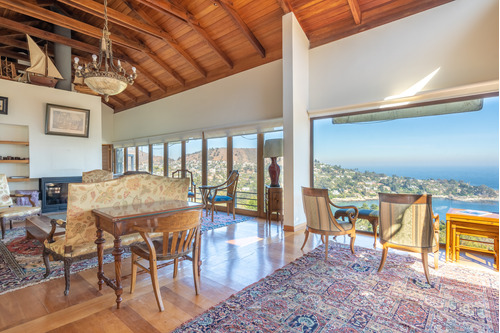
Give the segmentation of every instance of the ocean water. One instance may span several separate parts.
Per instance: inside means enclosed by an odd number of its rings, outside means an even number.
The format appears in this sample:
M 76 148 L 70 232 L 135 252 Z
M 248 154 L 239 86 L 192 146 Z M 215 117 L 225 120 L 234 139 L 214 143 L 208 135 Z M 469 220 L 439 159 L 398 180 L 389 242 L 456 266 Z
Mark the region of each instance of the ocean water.
M 433 166 L 425 167 L 397 166 L 385 166 L 381 167 L 373 166 L 356 168 L 360 171 L 371 171 L 379 173 L 383 173 L 389 176 L 395 175 L 399 176 L 410 177 L 418 179 L 444 179 L 448 180 L 453 179 L 458 181 L 462 180 L 471 185 L 479 186 L 481 185 L 485 185 L 496 190 L 499 190 L 499 170 L 498 166 L 447 166 L 439 167 Z
M 432 203 L 433 209 L 434 214 L 439 214 L 440 220 L 445 220 L 447 211 L 451 208 L 466 209 L 485 211 L 499 213 L 499 201 L 461 201 L 444 198 L 433 197 Z M 366 203 L 370 206 L 375 203 L 378 207 L 379 201 L 375 200 L 340 202 L 335 202 L 335 198 L 333 202 L 340 206 L 353 205 L 358 207 Z

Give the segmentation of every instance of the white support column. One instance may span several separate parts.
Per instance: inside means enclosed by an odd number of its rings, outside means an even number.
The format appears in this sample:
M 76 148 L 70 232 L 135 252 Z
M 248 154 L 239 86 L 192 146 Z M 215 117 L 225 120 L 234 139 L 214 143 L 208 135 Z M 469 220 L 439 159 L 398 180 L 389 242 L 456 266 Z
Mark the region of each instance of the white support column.
M 282 17 L 283 87 L 283 117 L 284 139 L 284 222 L 286 230 L 294 230 L 300 225 L 305 223 L 301 193 L 301 187 L 310 185 L 309 177 L 310 173 L 309 157 L 310 147 L 310 122 L 307 112 L 309 100 L 309 42 L 293 13 L 288 13 Z

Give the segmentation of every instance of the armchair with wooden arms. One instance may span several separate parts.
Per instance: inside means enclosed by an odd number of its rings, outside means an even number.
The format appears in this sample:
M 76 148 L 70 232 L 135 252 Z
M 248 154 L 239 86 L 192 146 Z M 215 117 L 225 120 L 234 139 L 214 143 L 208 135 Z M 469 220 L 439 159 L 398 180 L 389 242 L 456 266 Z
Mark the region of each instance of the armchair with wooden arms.
M 164 200 L 187 200 L 188 179 L 174 179 L 160 176 L 137 174 L 101 182 L 91 183 L 73 183 L 68 185 L 68 196 L 66 221 L 56 220 L 51 221 L 53 227 L 48 238 L 44 243 L 43 256 L 46 272 L 45 277 L 49 277 L 50 271 L 49 257 L 64 262 L 65 280 L 66 286 L 63 294 L 68 295 L 70 286 L 70 268 L 73 261 L 97 257 L 95 216 L 92 212 L 93 209 L 106 207 L 131 205 Z M 121 244 L 125 248 L 132 243 L 141 241 L 142 237 L 138 233 L 121 236 Z M 105 243 L 103 244 L 105 252 L 112 252 L 114 243 L 114 238 L 110 233 L 104 232 Z M 55 237 L 56 224 L 66 228 L 65 234 Z
M 308 239 L 309 233 L 313 233 L 320 234 L 325 244 L 325 260 L 328 260 L 328 236 L 349 235 L 351 239 L 350 244 L 351 251 L 354 255 L 354 244 L 356 236 L 355 224 L 358 216 L 358 209 L 354 206 L 336 206 L 329 198 L 327 189 L 310 188 L 302 187 L 302 194 L 304 209 L 306 216 L 307 223 L 305 233 L 305 238 L 301 250 L 303 249 Z M 348 209 L 347 215 L 348 221 L 337 220 L 333 215 L 332 208 L 343 209 Z
M 211 215 L 211 220 L 213 223 L 214 215 L 214 209 L 216 204 L 226 204 L 226 211 L 229 216 L 229 209 L 230 205 L 232 206 L 233 218 L 235 220 L 235 215 L 236 193 L 239 176 L 238 170 L 232 170 L 229 175 L 226 181 L 219 185 L 210 187 L 210 190 L 206 199 L 206 204 L 210 205 Z M 226 191 L 225 195 L 218 193 Z
M 383 251 L 380 265 L 378 271 L 380 272 L 384 266 L 387 256 L 389 247 L 401 250 L 412 252 L 421 253 L 424 272 L 428 283 L 430 284 L 428 265 L 428 253 L 434 253 L 434 268 L 438 270 L 439 243 L 439 215 L 434 215 L 432 209 L 432 196 L 424 194 L 399 194 L 379 193 L 379 209 L 380 241 L 383 246 Z
M 30 194 L 11 194 L 8 184 L 7 178 L 5 174 L 0 174 L 0 217 L 2 236 L 3 240 L 5 236 L 5 225 L 8 221 L 10 224 L 10 228 L 12 228 L 12 222 L 17 220 L 18 221 L 24 221 L 27 217 L 35 215 L 40 215 L 41 211 L 41 208 L 36 206 L 32 199 Z M 32 206 L 18 206 L 14 204 L 12 198 L 18 198 L 20 197 L 24 197 L 28 198 Z
M 196 201 L 196 184 L 194 183 L 193 176 L 192 172 L 186 169 L 179 169 L 173 172 L 172 173 L 172 178 L 185 178 L 188 174 L 190 179 L 191 180 L 188 192 L 188 198 L 192 198 L 192 201 Z

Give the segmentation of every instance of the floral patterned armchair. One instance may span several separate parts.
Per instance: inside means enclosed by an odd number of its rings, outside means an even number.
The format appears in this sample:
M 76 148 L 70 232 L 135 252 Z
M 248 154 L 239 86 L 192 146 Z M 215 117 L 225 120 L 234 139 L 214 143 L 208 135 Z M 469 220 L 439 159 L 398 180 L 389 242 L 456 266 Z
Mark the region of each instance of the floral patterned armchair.
M 27 217 L 35 215 L 40 215 L 41 209 L 40 207 L 36 207 L 35 203 L 31 199 L 31 195 L 27 194 L 11 194 L 9 188 L 6 175 L 4 174 L 0 174 L 0 217 L 2 236 L 2 240 L 5 235 L 5 226 L 6 222 L 10 222 L 10 228 L 12 228 L 12 222 L 16 220 L 22 221 L 26 219 Z M 28 198 L 32 206 L 20 206 L 14 205 L 12 198 L 23 197 Z
M 49 255 L 55 259 L 64 261 L 65 276 L 66 282 L 65 295 L 69 294 L 70 280 L 70 267 L 73 261 L 83 259 L 91 258 L 97 255 L 97 248 L 94 242 L 96 238 L 95 216 L 91 213 L 93 209 L 114 206 L 124 206 L 171 199 L 176 200 L 187 200 L 187 191 L 189 184 L 189 178 L 175 179 L 145 174 L 139 174 L 96 183 L 73 183 L 68 185 L 68 197 L 66 222 L 59 220 L 52 220 L 53 227 L 48 239 L 44 243 L 43 257 L 46 268 L 45 278 L 50 274 Z M 143 239 L 139 233 L 121 237 L 123 247 Z M 104 231 L 104 250 L 112 251 L 114 236 Z M 66 228 L 65 235 L 53 237 L 57 224 Z

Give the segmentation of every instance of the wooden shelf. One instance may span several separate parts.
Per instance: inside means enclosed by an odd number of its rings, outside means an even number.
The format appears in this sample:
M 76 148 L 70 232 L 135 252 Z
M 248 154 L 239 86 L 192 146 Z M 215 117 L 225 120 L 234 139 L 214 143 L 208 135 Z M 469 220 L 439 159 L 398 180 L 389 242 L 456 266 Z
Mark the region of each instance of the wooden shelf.
M 24 164 L 29 164 L 29 160 L 0 160 L 0 163 L 7 163 Z
M 36 178 L 13 178 L 15 179 L 8 178 L 8 182 L 24 182 L 35 181 L 38 179 Z
M 29 146 L 29 142 L 27 141 L 0 141 L 0 144 L 5 144 L 18 145 L 22 145 Z

